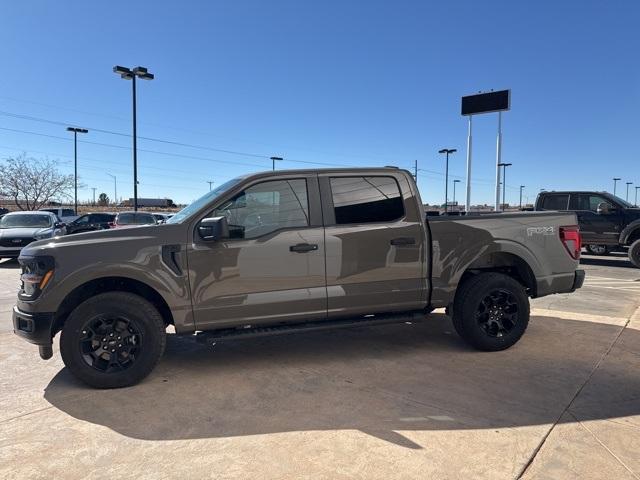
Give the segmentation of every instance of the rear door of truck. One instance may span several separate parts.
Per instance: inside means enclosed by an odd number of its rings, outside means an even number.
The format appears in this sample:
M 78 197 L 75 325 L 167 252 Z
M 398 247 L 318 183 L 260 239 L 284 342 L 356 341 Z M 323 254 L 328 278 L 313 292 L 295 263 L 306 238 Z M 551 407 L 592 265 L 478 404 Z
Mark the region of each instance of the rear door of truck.
M 325 228 L 326 271 L 329 318 L 369 314 L 380 312 L 408 311 L 424 307 L 427 293 L 426 285 L 425 250 L 427 241 L 423 216 L 411 186 L 403 171 L 385 170 L 373 170 L 369 173 L 322 173 L 319 178 Z

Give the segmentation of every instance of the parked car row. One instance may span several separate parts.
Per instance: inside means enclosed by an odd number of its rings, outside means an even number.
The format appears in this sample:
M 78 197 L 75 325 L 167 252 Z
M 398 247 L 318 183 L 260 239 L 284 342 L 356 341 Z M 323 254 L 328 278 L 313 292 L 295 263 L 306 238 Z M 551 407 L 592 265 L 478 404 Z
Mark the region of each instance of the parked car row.
M 123 212 L 115 213 L 101 212 L 89 213 L 79 216 L 73 215 L 74 210 L 65 208 L 49 208 L 36 211 L 19 211 L 0 214 L 0 259 L 18 257 L 22 248 L 35 241 L 58 236 L 118 228 L 126 228 L 144 225 L 154 225 L 167 222 L 166 221 L 172 214 L 141 212 Z

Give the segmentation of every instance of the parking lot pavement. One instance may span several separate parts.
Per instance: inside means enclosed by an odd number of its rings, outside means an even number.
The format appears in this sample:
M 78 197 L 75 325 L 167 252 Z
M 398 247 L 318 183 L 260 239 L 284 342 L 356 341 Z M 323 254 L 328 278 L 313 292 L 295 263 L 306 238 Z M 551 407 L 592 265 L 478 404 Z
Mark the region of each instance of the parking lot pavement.
M 56 350 L 53 360 L 40 361 L 36 349 L 10 334 L 10 313 L 18 271 L 0 264 L 0 473 L 0 478 L 99 478 L 119 476 L 142 478 L 433 478 L 638 478 L 640 469 L 640 315 L 631 316 L 640 299 L 636 287 L 640 270 L 628 268 L 623 259 L 586 257 L 587 285 L 573 296 L 560 295 L 534 301 L 530 326 L 522 341 L 510 350 L 494 353 L 477 352 L 465 346 L 453 332 L 449 319 L 442 313 L 434 313 L 426 322 L 233 341 L 208 348 L 171 335 L 163 361 L 146 381 L 132 388 L 106 391 L 91 390 L 77 383 L 63 366 Z

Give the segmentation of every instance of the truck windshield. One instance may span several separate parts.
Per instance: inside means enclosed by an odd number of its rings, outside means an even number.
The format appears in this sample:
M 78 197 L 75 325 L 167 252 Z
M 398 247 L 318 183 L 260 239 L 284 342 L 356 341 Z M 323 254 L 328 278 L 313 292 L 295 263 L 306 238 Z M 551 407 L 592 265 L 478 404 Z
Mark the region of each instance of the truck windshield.
M 630 203 L 619 197 L 612 194 L 608 194 L 607 196 L 608 196 L 613 200 L 621 205 L 626 208 L 633 208 L 633 205 Z
M 173 223 L 181 223 L 189 218 L 203 207 L 210 203 L 213 200 L 240 182 L 243 177 L 237 177 L 222 184 L 204 195 L 178 212 L 165 222 L 168 224 Z

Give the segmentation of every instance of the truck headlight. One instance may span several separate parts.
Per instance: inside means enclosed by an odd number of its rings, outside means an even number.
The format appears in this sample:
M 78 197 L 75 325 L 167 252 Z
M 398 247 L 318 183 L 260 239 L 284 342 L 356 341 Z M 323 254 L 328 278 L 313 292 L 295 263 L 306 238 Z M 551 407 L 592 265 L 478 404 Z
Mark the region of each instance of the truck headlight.
M 22 268 L 21 281 L 21 289 L 18 296 L 27 300 L 32 300 L 37 297 L 40 293 L 45 288 L 52 278 L 54 273 L 54 267 L 55 263 L 53 257 L 47 256 L 39 256 L 35 257 L 20 257 L 19 261 Z

